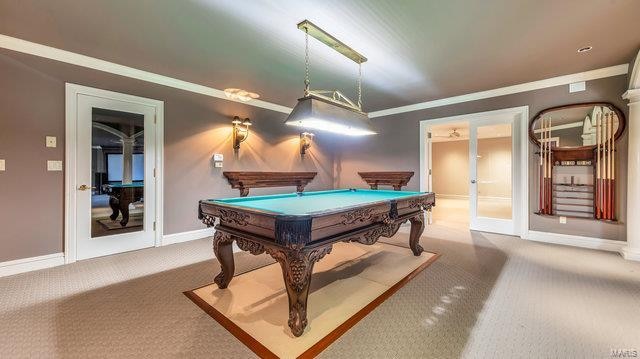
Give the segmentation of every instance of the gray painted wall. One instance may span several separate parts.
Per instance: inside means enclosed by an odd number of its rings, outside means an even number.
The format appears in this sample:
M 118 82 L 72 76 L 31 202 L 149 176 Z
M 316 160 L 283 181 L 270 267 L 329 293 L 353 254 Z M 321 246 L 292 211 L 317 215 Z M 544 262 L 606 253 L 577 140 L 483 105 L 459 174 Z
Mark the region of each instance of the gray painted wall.
M 419 164 L 419 121 L 528 105 L 531 119 L 541 110 L 551 107 L 574 103 L 597 101 L 611 102 L 628 115 L 627 105 L 621 96 L 627 88 L 627 75 L 590 81 L 586 84 L 587 88 L 584 92 L 569 94 L 568 85 L 446 106 L 373 119 L 379 133 L 377 136 L 359 138 L 348 146 L 342 146 L 340 153 L 336 155 L 336 187 L 363 187 L 362 181 L 357 175 L 356 171 L 395 170 L 404 170 L 415 171 L 416 175 L 410 181 L 407 189 L 418 190 L 420 181 Z M 617 224 L 590 220 L 569 219 L 567 224 L 560 225 L 556 218 L 543 217 L 532 214 L 536 209 L 537 201 L 535 184 L 530 187 L 530 229 L 534 230 L 603 238 L 625 241 L 626 176 L 627 138 L 626 133 L 616 145 L 619 151 L 616 165 L 618 184 L 617 212 L 621 223 Z M 529 144 L 530 173 L 535 173 L 536 159 L 534 154 L 536 146 Z
M 240 104 L 212 98 L 5 50 L 0 50 L 0 138 L 0 158 L 7 159 L 7 171 L 0 174 L 0 262 L 54 253 L 63 251 L 63 172 L 46 172 L 46 160 L 64 160 L 64 83 L 69 82 L 165 101 L 165 216 L 164 233 L 169 234 L 203 228 L 196 218 L 196 202 L 203 198 L 237 196 L 237 191 L 231 189 L 219 170 L 212 167 L 211 156 L 217 152 L 225 154 L 225 170 L 272 170 L 279 171 L 312 170 L 319 174 L 307 189 L 312 190 L 328 189 L 336 187 L 366 187 L 356 173 L 362 170 L 415 170 L 416 174 L 407 189 L 419 189 L 418 125 L 420 120 L 525 105 L 529 105 L 531 115 L 545 108 L 569 103 L 601 100 L 613 102 L 626 113 L 627 109 L 620 96 L 626 88 L 626 76 L 590 81 L 585 92 L 569 95 L 566 86 L 437 108 L 374 120 L 380 131 L 380 135 L 364 138 L 338 137 L 322 134 L 316 136 L 310 154 L 303 159 L 298 156 L 297 130 L 282 125 L 285 115 Z M 573 221 L 561 227 L 553 220 L 532 216 L 531 229 L 624 239 L 624 226 L 590 221 Z M 252 134 L 236 156 L 231 149 L 229 119 L 235 115 L 250 117 L 254 123 Z M 626 167 L 618 165 L 620 183 L 618 193 L 623 195 L 626 188 Z M 58 148 L 45 148 L 44 140 L 47 135 L 58 136 Z M 626 137 L 620 142 L 620 163 L 626 163 Z M 291 188 L 269 190 L 255 190 L 254 194 L 286 192 Z M 624 198 L 619 198 L 619 213 L 624 221 Z
M 307 190 L 333 189 L 333 137 L 324 135 L 317 136 L 307 155 L 302 159 L 299 153 L 299 132 L 283 123 L 286 115 L 252 107 L 60 63 L 0 50 L 0 132 L 0 158 L 6 159 L 7 171 L 0 174 L 0 262 L 55 253 L 63 251 L 64 172 L 46 172 L 46 160 L 64 160 L 65 81 L 165 101 L 165 184 L 164 233 L 168 234 L 204 228 L 197 218 L 197 201 L 201 199 L 238 196 L 239 192 L 230 188 L 221 170 L 292 171 L 318 171 L 318 176 L 308 185 Z M 235 115 L 250 117 L 254 124 L 250 135 L 237 154 L 232 151 L 230 119 Z M 214 153 L 221 153 L 225 155 L 224 169 L 213 168 L 212 157 Z M 285 188 L 252 190 L 252 194 L 292 192 L 293 187 Z M 59 145 L 54 149 L 45 147 L 46 135 L 57 136 Z

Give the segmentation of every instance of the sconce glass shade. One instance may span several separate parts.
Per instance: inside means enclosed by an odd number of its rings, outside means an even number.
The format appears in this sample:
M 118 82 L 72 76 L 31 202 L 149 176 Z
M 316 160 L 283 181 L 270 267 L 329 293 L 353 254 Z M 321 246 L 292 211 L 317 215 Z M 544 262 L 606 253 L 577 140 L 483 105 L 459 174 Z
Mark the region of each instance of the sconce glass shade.
M 237 125 L 243 124 L 242 123 L 241 119 L 237 116 L 234 116 L 233 121 L 232 119 L 232 124 Z
M 245 118 L 243 122 L 241 123 L 246 126 L 251 126 L 252 124 L 251 120 L 249 118 Z
M 377 134 L 366 113 L 350 108 L 310 94 L 300 99 L 286 120 L 285 124 L 303 128 L 331 132 L 351 136 L 360 136 Z

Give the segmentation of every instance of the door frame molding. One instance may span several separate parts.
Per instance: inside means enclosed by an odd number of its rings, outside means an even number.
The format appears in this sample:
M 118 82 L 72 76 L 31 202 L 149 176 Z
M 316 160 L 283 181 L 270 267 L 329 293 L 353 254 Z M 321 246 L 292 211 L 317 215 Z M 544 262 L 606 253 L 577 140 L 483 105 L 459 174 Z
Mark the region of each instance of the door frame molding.
M 77 260 L 76 205 L 76 186 L 75 182 L 77 159 L 76 153 L 77 137 L 77 99 L 79 95 L 84 95 L 137 104 L 155 108 L 155 153 L 156 159 L 155 196 L 156 201 L 154 214 L 156 225 L 154 237 L 156 247 L 162 245 L 163 228 L 164 158 L 164 101 L 146 98 L 100 89 L 69 83 L 65 83 L 65 90 L 65 193 L 65 208 L 64 249 L 65 263 L 72 263 Z
M 514 139 L 517 138 L 520 149 L 520 159 L 514 158 L 514 161 L 519 161 L 521 164 L 519 173 L 513 179 L 513 185 L 518 187 L 517 191 L 520 196 L 520 204 L 513 203 L 514 208 L 520 207 L 520 211 L 516 211 L 514 220 L 516 228 L 516 231 L 521 238 L 527 238 L 529 227 L 529 166 L 528 153 L 529 147 L 528 134 L 529 106 L 520 106 L 509 108 L 432 119 L 421 120 L 419 134 L 420 142 L 420 191 L 430 191 L 432 185 L 431 180 L 431 176 L 425 176 L 432 163 L 431 151 L 428 151 L 426 144 L 427 136 L 427 130 L 430 126 L 454 122 L 481 120 L 497 116 L 506 116 L 511 115 L 515 117 L 514 124 L 517 128 L 517 133 L 514 132 Z

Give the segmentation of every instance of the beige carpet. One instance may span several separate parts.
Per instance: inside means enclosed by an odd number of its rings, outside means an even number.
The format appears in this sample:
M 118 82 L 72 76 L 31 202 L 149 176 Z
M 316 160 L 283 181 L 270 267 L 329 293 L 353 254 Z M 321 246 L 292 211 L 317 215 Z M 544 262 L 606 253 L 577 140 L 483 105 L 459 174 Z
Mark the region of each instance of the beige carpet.
M 408 248 L 381 243 L 368 246 L 340 243 L 335 243 L 331 253 L 315 265 L 309 294 L 307 312 L 308 324 L 302 336 L 295 338 L 287 325 L 289 310 L 287 296 L 280 265 L 275 263 L 235 277 L 227 289 L 221 290 L 214 284 L 195 289 L 191 293 L 201 299 L 212 308 L 226 317 L 239 329 L 251 336 L 270 351 L 281 358 L 296 358 L 307 351 L 357 313 L 416 270 L 437 257 L 434 253 L 425 252 L 420 256 L 415 256 Z
M 617 254 L 531 242 L 504 236 L 468 232 L 460 226 L 453 229 L 436 224 L 427 228 L 422 243 L 426 250 L 443 254 L 440 258 L 320 354 L 320 358 L 558 358 L 609 358 L 611 349 L 640 347 L 640 264 L 625 261 Z M 219 266 L 211 258 L 211 240 L 207 239 L 79 262 L 74 264 L 0 279 L 0 356 L 4 358 L 87 358 L 94 357 L 203 358 L 254 358 L 254 354 L 181 293 L 210 283 Z M 237 254 L 236 267 L 239 272 L 271 262 L 267 257 Z M 407 245 L 407 234 L 398 234 L 392 241 Z

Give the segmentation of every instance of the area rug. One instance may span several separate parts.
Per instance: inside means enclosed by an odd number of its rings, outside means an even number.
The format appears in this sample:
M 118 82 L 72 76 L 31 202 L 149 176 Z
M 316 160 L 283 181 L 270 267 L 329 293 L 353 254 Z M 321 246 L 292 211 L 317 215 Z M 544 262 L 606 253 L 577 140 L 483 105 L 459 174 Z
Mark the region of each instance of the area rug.
M 139 227 L 143 226 L 143 219 L 140 215 L 135 217 L 130 217 L 130 218 L 126 226 L 121 226 L 120 221 L 123 218 L 119 217 L 114 221 L 109 218 L 97 220 L 105 229 L 110 230 L 120 230 L 123 228 Z
M 223 290 L 212 284 L 183 293 L 260 357 L 267 358 L 301 358 L 314 357 L 438 258 L 438 254 L 426 252 L 416 258 L 408 248 L 378 242 L 370 246 L 356 244 L 336 243 L 331 252 L 315 265 L 312 278 L 307 310 L 308 325 L 301 337 L 294 337 L 287 324 L 288 316 L 288 300 L 284 286 L 280 265 L 275 263 L 234 277 L 227 289 Z

